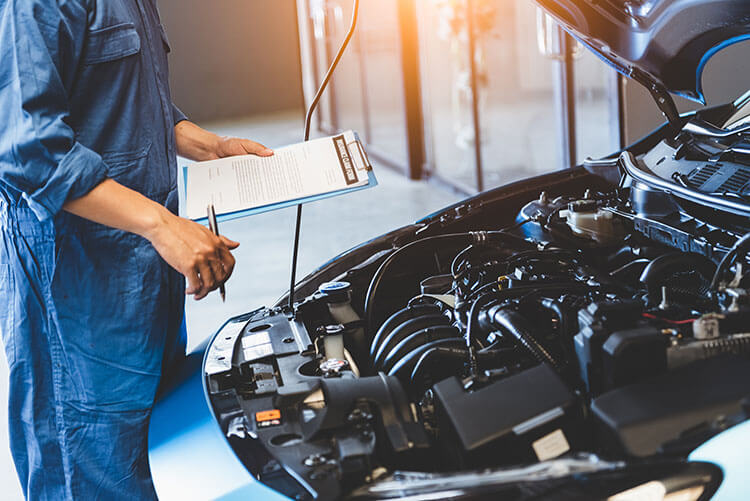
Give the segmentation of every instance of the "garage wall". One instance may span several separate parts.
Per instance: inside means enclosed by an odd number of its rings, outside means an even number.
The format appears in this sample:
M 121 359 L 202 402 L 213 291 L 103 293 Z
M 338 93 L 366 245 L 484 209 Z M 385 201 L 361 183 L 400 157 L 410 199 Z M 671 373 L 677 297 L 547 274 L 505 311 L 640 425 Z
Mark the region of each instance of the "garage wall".
M 207 121 L 293 110 L 302 110 L 301 76 L 295 0 L 159 0 L 160 13 L 171 43 L 170 66 L 173 100 L 193 121 Z
M 727 48 L 715 55 L 708 63 L 704 71 L 703 84 L 708 105 L 717 105 L 732 101 L 750 88 L 750 42 L 743 42 Z M 628 144 L 643 136 L 661 124 L 664 120 L 647 91 L 637 83 L 628 80 L 626 84 L 625 99 L 625 131 Z M 700 108 L 697 104 L 682 98 L 676 98 L 679 109 L 683 112 Z

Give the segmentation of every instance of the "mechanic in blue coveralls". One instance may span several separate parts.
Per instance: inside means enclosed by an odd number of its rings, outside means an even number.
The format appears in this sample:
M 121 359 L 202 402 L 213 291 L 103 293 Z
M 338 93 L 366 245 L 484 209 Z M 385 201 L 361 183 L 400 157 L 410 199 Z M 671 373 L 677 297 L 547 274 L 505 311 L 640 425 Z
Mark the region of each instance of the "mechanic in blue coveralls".
M 155 0 L 4 0 L 0 1 L 0 327 L 10 370 L 10 435 L 12 454 L 25 495 L 31 499 L 155 499 L 147 458 L 147 422 L 162 372 L 170 361 L 184 354 L 183 318 L 185 293 L 202 298 L 230 277 L 235 262 L 230 252 L 238 244 L 178 215 L 176 153 L 198 161 L 246 153 L 268 156 L 273 152 L 252 141 L 218 137 L 189 122 L 171 102 L 167 66 L 168 41 L 159 19 Z

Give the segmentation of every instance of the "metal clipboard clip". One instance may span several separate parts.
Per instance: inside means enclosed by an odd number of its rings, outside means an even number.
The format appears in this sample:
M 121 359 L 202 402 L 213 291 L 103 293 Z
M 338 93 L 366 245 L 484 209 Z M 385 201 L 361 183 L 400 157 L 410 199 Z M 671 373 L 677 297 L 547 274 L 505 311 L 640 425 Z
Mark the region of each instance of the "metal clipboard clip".
M 358 138 L 353 141 L 346 144 L 350 151 L 355 150 L 359 153 L 359 157 L 362 162 L 354 161 L 356 170 L 372 171 L 372 165 L 362 143 Z M 355 145 L 355 148 L 352 148 L 352 145 Z

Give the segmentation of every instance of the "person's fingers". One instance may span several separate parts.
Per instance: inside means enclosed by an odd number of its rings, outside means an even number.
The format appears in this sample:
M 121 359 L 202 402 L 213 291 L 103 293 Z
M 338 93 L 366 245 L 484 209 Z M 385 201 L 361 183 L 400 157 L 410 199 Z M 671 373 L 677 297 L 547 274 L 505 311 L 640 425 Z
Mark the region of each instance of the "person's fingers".
M 216 257 L 209 261 L 209 265 L 213 273 L 213 275 L 217 286 L 225 281 L 227 277 L 225 269 L 223 262 L 221 248 L 216 250 Z
M 225 246 L 229 248 L 231 250 L 233 250 L 239 247 L 241 243 L 232 240 L 222 235 L 219 238 L 221 239 Z
M 208 261 L 203 263 L 199 264 L 198 269 L 201 279 L 201 288 L 195 295 L 195 300 L 200 300 L 207 296 L 209 292 L 217 287 L 217 283 L 212 269 Z
M 236 263 L 235 259 L 229 250 L 223 247 L 219 250 L 221 260 L 221 264 L 225 273 L 223 277 L 223 283 L 231 276 Z
M 185 275 L 188 285 L 186 290 L 186 294 L 193 295 L 199 292 L 202 286 L 200 278 L 196 270 L 191 268 Z
M 258 156 L 264 157 L 271 156 L 274 154 L 272 150 L 261 144 L 251 140 L 243 139 L 239 141 L 244 150 L 249 154 L 254 154 Z

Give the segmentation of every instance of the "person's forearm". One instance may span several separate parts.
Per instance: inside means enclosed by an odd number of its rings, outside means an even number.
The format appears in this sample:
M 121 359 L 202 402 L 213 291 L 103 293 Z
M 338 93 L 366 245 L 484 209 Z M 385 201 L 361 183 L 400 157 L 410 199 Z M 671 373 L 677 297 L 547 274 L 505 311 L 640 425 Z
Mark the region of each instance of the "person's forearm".
M 170 214 L 166 208 L 135 191 L 128 188 L 111 179 L 107 179 L 98 185 L 87 194 L 82 197 L 68 202 L 63 206 L 64 210 L 83 218 L 111 227 L 137 234 L 147 238 Z
M 189 284 L 186 292 L 200 299 L 224 282 L 231 275 L 235 261 L 230 251 L 240 245 L 222 236 L 216 236 L 207 228 L 190 220 L 178 217 L 159 204 L 111 179 L 106 179 L 87 194 L 64 205 L 64 210 L 81 217 L 104 225 L 140 235 L 149 240 L 155 249 L 168 264 L 186 277 Z
M 178 155 L 196 161 L 210 160 L 219 158 L 218 152 L 218 143 L 222 140 L 219 136 L 202 128 L 195 124 L 187 120 L 182 120 L 175 127 L 175 132 L 177 151 Z

